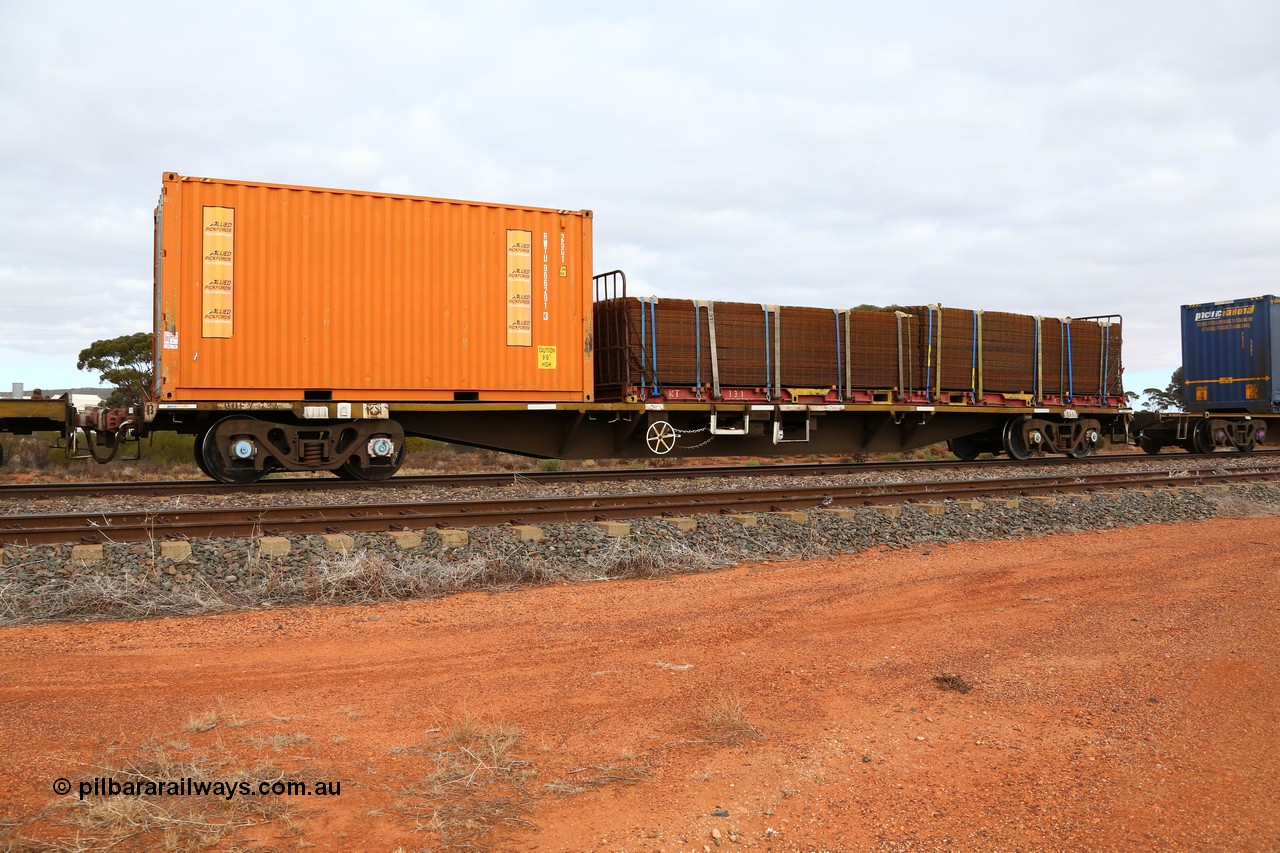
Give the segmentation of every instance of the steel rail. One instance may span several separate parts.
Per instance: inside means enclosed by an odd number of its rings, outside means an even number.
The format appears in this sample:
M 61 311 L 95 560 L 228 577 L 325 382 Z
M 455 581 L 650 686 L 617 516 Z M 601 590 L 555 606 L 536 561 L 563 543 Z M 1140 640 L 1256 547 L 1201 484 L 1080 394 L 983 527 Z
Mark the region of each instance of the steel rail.
M 1089 473 L 1082 472 L 1046 477 L 888 484 L 857 484 L 664 494 L 626 494 L 461 501 L 407 502 L 251 508 L 228 508 L 134 512 L 103 512 L 0 516 L 0 544 L 21 545 L 122 542 L 174 538 L 240 537 L 257 535 L 380 532 L 392 530 L 601 520 L 684 514 L 741 513 L 973 498 L 983 496 L 1026 496 L 1139 487 L 1166 487 L 1280 479 L 1280 469 L 1210 469 L 1173 474 L 1166 472 Z
M 103 497 L 128 495 L 139 497 L 242 493 L 246 494 L 357 489 L 468 487 L 498 486 L 536 483 L 540 484 L 682 479 L 749 478 L 768 476 L 838 476 L 885 470 L 919 471 L 924 470 L 1011 468 L 1019 471 L 1124 461 L 1142 464 L 1179 460 L 1202 461 L 1212 455 L 1144 455 L 1118 452 L 1077 459 L 1046 457 L 1023 461 L 997 458 L 963 462 L 955 459 L 884 462 L 799 463 L 774 465 L 695 466 L 682 468 L 569 470 L 554 472 L 492 472 L 399 476 L 378 482 L 341 480 L 329 477 L 279 477 L 243 485 L 224 484 L 208 480 L 179 480 L 159 481 L 32 483 L 0 485 L 0 499 L 36 500 L 69 497 Z M 1257 451 L 1251 456 L 1263 458 L 1280 456 L 1280 451 Z M 1226 458 L 1241 460 L 1247 457 L 1235 455 Z

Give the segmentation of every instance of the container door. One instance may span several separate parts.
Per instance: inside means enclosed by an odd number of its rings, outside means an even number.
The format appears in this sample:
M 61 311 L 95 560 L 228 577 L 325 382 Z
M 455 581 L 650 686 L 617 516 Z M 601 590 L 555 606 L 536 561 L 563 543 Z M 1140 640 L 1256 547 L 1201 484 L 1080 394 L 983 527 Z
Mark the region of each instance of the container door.
M 1261 343 L 1264 353 L 1268 353 L 1263 363 L 1269 368 L 1267 374 L 1268 378 L 1264 384 L 1268 390 L 1272 412 L 1280 412 L 1280 346 L 1276 340 L 1276 330 L 1280 328 L 1280 300 L 1271 299 L 1269 307 L 1269 320 L 1264 331 L 1265 338 Z
M 153 400 L 158 400 L 160 396 L 160 386 L 164 353 L 165 332 L 162 319 L 162 278 L 163 236 L 162 232 L 164 196 L 163 191 L 154 212 L 153 251 L 153 299 L 153 374 L 151 394 Z

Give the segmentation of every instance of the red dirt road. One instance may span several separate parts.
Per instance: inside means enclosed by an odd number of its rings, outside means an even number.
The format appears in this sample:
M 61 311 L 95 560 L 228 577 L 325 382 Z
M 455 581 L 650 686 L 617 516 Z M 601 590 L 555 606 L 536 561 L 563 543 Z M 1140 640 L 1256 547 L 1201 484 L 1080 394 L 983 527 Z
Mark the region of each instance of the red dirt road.
M 877 850 L 1280 849 L 1280 519 L 1264 518 L 1086 533 L 1023 541 L 934 546 L 666 579 L 555 587 L 376 606 L 266 611 L 208 618 L 10 628 L 0 632 L 0 809 L 27 819 L 52 800 L 51 781 L 100 776 L 116 748 L 157 740 L 172 751 L 232 756 L 248 766 L 261 756 L 301 775 L 343 781 L 339 798 L 293 798 L 295 830 L 277 821 L 249 830 L 248 839 L 274 849 L 411 850 L 441 842 L 426 826 L 442 802 L 497 850 Z M 498 763 L 481 763 L 431 796 L 420 792 L 448 746 L 438 744 L 461 709 L 518 727 L 523 736 Z M 938 688 L 934 677 L 953 672 L 973 685 L 968 694 Z M 209 731 L 183 732 L 193 715 L 217 720 Z M 22 830 L 32 835 L 61 831 L 46 820 Z

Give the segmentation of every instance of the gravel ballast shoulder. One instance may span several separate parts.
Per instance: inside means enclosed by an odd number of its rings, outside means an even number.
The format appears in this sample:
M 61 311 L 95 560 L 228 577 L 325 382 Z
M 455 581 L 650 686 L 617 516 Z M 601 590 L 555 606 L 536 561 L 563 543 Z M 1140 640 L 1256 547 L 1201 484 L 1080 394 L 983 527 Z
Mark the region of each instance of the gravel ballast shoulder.
M 466 545 L 443 548 L 434 530 L 424 530 L 420 546 L 404 550 L 385 534 L 355 534 L 351 551 L 332 552 L 319 536 L 290 536 L 288 554 L 266 557 L 255 538 L 191 540 L 191 556 L 181 560 L 163 558 L 159 543 L 108 543 L 99 562 L 79 563 L 72 558 L 72 546 L 10 546 L 0 553 L 0 623 L 13 624 L 51 619 L 121 618 L 202 613 L 291 604 L 356 602 L 428 597 L 469 590 L 498 590 L 533 584 L 598 581 L 704 571 L 747 561 L 791 560 L 874 549 L 898 549 L 952 541 L 1026 537 L 1146 524 L 1180 523 L 1213 517 L 1280 514 L 1280 485 L 1249 485 L 1230 488 L 1130 490 L 1087 497 L 1062 497 L 1052 501 L 983 501 L 978 509 L 947 501 L 935 506 L 904 504 L 899 515 L 868 507 L 838 511 L 812 510 L 800 522 L 780 513 L 758 514 L 753 525 L 729 516 L 697 516 L 697 529 L 686 533 L 664 519 L 634 519 L 629 538 L 612 537 L 600 526 L 591 522 L 543 525 L 543 539 L 524 542 L 511 527 L 471 528 Z

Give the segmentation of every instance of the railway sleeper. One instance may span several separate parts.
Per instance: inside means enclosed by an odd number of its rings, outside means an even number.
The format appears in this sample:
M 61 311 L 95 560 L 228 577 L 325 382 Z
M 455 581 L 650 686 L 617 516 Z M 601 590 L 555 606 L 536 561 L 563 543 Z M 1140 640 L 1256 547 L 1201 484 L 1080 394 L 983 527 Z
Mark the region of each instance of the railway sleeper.
M 393 475 L 403 462 L 405 441 L 403 429 L 398 422 L 387 419 L 367 419 L 344 421 L 311 421 L 301 424 L 234 416 L 225 418 L 208 427 L 197 436 L 195 451 L 197 465 L 213 479 L 231 483 L 253 482 L 272 470 L 305 471 L 328 471 L 346 479 L 381 480 Z

